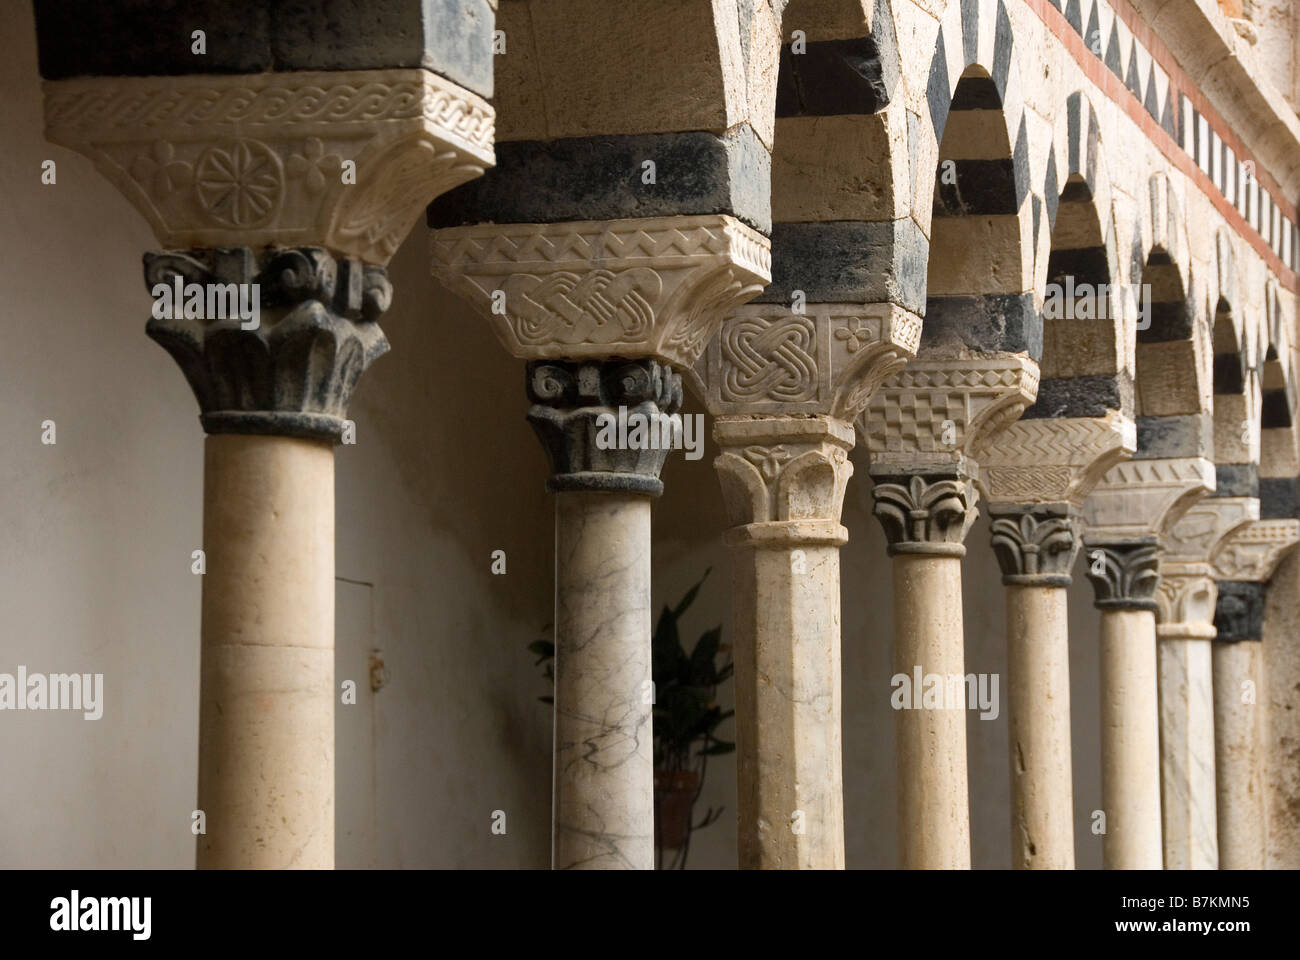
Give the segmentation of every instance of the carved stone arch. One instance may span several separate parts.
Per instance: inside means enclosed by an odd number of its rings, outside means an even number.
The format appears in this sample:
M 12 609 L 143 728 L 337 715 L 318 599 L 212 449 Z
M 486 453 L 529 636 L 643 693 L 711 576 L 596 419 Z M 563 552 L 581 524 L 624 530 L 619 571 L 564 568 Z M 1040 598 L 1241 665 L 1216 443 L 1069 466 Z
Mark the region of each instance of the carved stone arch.
M 938 166 L 918 177 L 917 196 L 927 196 L 927 186 L 933 184 L 934 205 L 930 225 L 931 265 L 942 265 L 942 273 L 926 267 L 927 317 L 923 332 L 923 351 L 1020 352 L 1037 361 L 1042 351 L 1042 323 L 1034 302 L 1033 209 L 1030 199 L 1029 142 L 1011 19 L 1002 0 L 995 3 L 960 0 L 949 5 L 943 16 L 930 69 L 927 91 L 931 130 L 938 144 Z
M 1036 292 L 1042 295 L 1044 349 L 1041 365 L 1043 379 L 1037 403 L 1025 414 L 1030 417 L 1106 416 L 1111 410 L 1133 415 L 1132 352 L 1127 346 L 1126 295 L 1121 280 L 1109 176 L 1100 141 L 1100 127 L 1094 107 L 1081 91 L 1067 97 L 1056 120 L 1043 181 L 1044 239 L 1037 245 Z
M 1289 429 L 1294 425 L 1297 402 L 1297 389 L 1289 324 L 1283 308 L 1276 281 L 1270 277 L 1266 284 L 1264 330 L 1267 341 L 1260 349 L 1261 425 L 1262 430 L 1278 430 Z
M 1208 322 L 1200 305 L 1199 282 L 1190 267 L 1185 218 L 1164 170 L 1149 178 L 1146 202 L 1142 204 L 1141 242 L 1134 247 L 1134 277 L 1140 297 L 1136 334 L 1135 382 L 1138 423 L 1138 458 L 1168 458 L 1210 455 L 1213 449 L 1212 390 L 1212 351 Z

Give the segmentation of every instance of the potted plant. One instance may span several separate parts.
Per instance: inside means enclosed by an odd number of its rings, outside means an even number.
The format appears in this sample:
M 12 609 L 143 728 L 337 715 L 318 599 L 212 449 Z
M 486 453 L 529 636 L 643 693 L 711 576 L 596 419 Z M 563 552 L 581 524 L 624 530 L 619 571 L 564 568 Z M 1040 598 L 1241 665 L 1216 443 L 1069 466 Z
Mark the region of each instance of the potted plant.
M 716 736 L 717 727 L 735 712 L 723 709 L 716 703 L 717 688 L 732 676 L 733 665 L 728 657 L 720 660 L 729 650 L 721 641 L 721 626 L 703 632 L 688 653 L 682 643 L 679 623 L 710 573 L 708 569 L 675 606 L 662 608 L 652 639 L 654 797 L 656 862 L 658 869 L 665 869 L 665 851 L 672 851 L 666 869 L 684 869 L 693 832 L 716 822 L 724 810 L 708 808 L 697 823 L 693 814 L 703 787 L 709 757 L 734 752 L 734 743 Z M 554 643 L 540 638 L 528 646 L 538 657 L 537 664 L 545 664 L 545 676 L 553 682 Z M 543 696 L 541 701 L 553 704 L 553 697 Z

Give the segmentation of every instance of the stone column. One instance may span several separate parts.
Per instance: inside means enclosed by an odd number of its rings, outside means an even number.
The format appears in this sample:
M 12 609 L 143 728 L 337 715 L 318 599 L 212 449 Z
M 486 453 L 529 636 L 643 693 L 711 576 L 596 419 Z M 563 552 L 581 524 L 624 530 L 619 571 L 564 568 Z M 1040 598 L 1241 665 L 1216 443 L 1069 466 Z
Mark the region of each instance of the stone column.
M 1259 500 L 1245 497 L 1211 497 L 1193 507 L 1161 535 L 1163 553 L 1158 590 L 1158 654 L 1164 865 L 1166 869 L 1217 869 L 1218 859 L 1215 801 L 1215 747 L 1211 641 L 1216 633 L 1213 622 L 1217 589 L 1210 570 L 1210 558 L 1221 539 L 1242 525 L 1259 518 Z
M 432 197 L 482 172 L 492 162 L 493 112 L 484 100 L 436 74 L 417 69 L 63 80 L 45 84 L 47 137 L 86 154 L 148 218 L 166 252 L 145 256 L 145 277 L 156 304 L 147 332 L 173 355 L 195 394 L 206 434 L 198 807 L 207 820 L 197 848 L 198 867 L 333 867 L 334 858 L 334 552 L 333 444 L 341 440 L 350 396 L 364 370 L 388 348 L 376 321 L 392 299 L 384 266 Z
M 948 698 L 937 710 L 923 707 L 919 689 L 899 711 L 895 732 L 898 779 L 900 867 L 909 868 L 970 868 L 969 815 L 965 732 L 964 669 L 961 570 L 965 536 L 976 516 L 978 463 L 970 453 L 1019 416 L 1037 394 L 1037 365 L 1020 355 L 956 360 L 915 360 L 878 390 L 859 422 L 870 455 L 876 515 L 885 531 L 894 568 L 894 671 L 905 678 L 939 676 Z
M 1073 869 L 1074 861 L 1067 589 L 1083 532 L 1079 512 L 1082 501 L 1110 467 L 1133 452 L 1137 438 L 1132 420 L 1115 412 L 1104 418 L 1027 419 L 1011 424 L 979 452 L 982 493 L 990 505 L 992 543 L 1007 589 L 1008 713 L 1012 802 L 1012 866 L 1018 869 Z
M 1255 521 L 1239 528 L 1219 542 L 1211 563 L 1218 590 L 1214 624 L 1217 632 L 1212 645 L 1214 732 L 1219 869 L 1262 869 L 1266 868 L 1265 751 L 1262 739 L 1263 705 L 1266 701 L 1262 672 L 1262 630 L 1269 580 L 1280 561 L 1300 543 L 1300 520 L 1279 518 Z
M 714 436 L 723 452 L 715 461 L 731 526 L 724 538 L 733 549 L 733 622 L 736 689 L 740 864 L 742 868 L 833 869 L 844 867 L 841 728 L 839 548 L 849 536 L 840 522 L 845 487 L 854 469 L 847 456 L 854 443 L 853 421 L 882 380 L 900 371 L 920 340 L 921 318 L 892 305 L 809 304 L 801 315 L 775 304 L 747 304 L 731 314 L 697 366 L 715 422 Z
M 432 245 L 433 273 L 483 311 L 505 348 L 528 363 L 529 417 L 550 458 L 553 472 L 546 485 L 556 496 L 556 664 L 553 826 L 554 868 L 654 868 L 649 500 L 663 490 L 658 475 L 668 450 L 654 444 L 665 418 L 677 413 L 682 397 L 681 372 L 690 372 L 726 314 L 759 292 L 771 274 L 768 238 L 728 215 L 703 215 L 551 224 L 483 224 L 434 230 Z M 638 434 L 630 427 L 637 418 L 649 428 Z
M 1163 862 L 1161 819 L 1159 725 L 1155 614 L 1160 550 L 1158 537 L 1214 486 L 1214 464 L 1200 456 L 1169 459 L 1138 459 L 1112 466 L 1085 502 L 1085 563 L 1101 615 L 1102 792 L 1105 821 L 1104 862 L 1106 869 L 1160 869 Z

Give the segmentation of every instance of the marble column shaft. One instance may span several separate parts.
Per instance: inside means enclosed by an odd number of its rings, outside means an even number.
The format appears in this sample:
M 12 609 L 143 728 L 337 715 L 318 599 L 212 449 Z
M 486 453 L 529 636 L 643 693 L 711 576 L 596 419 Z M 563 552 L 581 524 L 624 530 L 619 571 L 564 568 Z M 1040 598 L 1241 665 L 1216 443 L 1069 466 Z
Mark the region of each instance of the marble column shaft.
M 832 417 L 719 419 L 714 435 L 724 452 L 715 461 L 733 524 L 724 537 L 733 555 L 733 624 L 735 643 L 740 866 L 749 869 L 839 869 L 844 867 L 842 780 L 839 547 L 848 539 L 838 520 L 845 487 L 853 468 L 846 455 L 855 441 L 852 425 Z
M 1012 866 L 1021 869 L 1072 869 L 1074 865 L 1073 805 L 1071 758 L 1068 619 L 1067 594 L 1072 563 L 1078 551 L 1081 526 L 1074 510 L 1067 505 L 1055 509 L 1041 506 L 993 507 L 992 542 L 1002 568 L 1006 594 L 1009 688 L 1008 714 L 1012 786 Z
M 898 782 L 899 864 L 904 869 L 969 869 L 971 860 L 967 772 L 965 684 L 947 684 L 947 678 L 965 678 L 961 575 L 962 541 L 976 515 L 974 484 L 957 474 L 933 476 L 875 477 L 875 512 L 886 532 L 893 567 L 894 675 L 943 678 L 945 688 L 958 690 L 957 702 L 946 701 L 936 708 L 908 704 L 896 711 L 895 745 Z
M 1263 624 L 1270 579 L 1281 560 L 1300 543 L 1300 519 L 1272 517 L 1241 526 L 1220 542 L 1211 562 L 1218 589 L 1214 620 L 1216 636 L 1212 643 L 1213 697 L 1216 776 L 1217 833 L 1220 869 L 1262 869 L 1266 867 L 1266 751 L 1264 741 L 1266 692 L 1264 671 Z

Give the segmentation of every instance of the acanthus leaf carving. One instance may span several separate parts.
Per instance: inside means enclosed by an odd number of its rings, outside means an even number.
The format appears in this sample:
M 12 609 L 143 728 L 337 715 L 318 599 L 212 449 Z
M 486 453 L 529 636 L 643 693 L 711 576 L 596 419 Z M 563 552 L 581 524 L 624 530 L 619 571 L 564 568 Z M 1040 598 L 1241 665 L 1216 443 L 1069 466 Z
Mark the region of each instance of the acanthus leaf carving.
M 886 534 L 891 555 L 899 553 L 917 553 L 961 557 L 966 552 L 963 542 L 978 513 L 973 482 L 958 474 L 940 475 L 881 476 L 873 474 L 874 513 Z
M 1079 548 L 1082 527 L 1079 518 L 1068 510 L 1052 509 L 1027 505 L 990 507 L 992 545 L 1003 573 L 1003 582 L 1009 585 L 1068 586 L 1071 581 L 1070 571 Z
M 1099 609 L 1127 609 L 1156 611 L 1158 607 L 1155 596 L 1159 582 L 1160 545 L 1154 537 L 1127 541 L 1099 542 L 1086 535 L 1084 543 L 1087 576 L 1094 586 L 1095 604 Z

